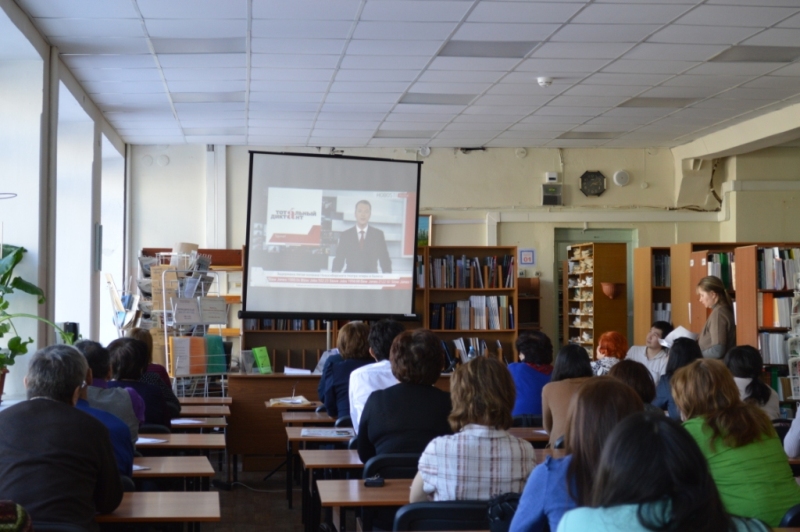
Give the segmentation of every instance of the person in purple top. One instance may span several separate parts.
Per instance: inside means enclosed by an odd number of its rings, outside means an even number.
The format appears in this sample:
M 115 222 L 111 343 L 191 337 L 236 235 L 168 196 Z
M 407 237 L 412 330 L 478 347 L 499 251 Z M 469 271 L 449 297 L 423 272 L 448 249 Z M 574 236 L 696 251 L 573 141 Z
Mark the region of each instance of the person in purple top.
M 140 380 L 147 366 L 147 348 L 144 342 L 130 338 L 121 338 L 109 343 L 108 350 L 111 358 L 112 374 L 115 380 L 108 383 L 109 387 L 116 387 L 121 388 L 130 387 L 136 390 L 142 397 L 145 403 L 145 423 L 159 425 L 170 428 L 170 417 L 163 397 L 158 387 L 145 383 Z

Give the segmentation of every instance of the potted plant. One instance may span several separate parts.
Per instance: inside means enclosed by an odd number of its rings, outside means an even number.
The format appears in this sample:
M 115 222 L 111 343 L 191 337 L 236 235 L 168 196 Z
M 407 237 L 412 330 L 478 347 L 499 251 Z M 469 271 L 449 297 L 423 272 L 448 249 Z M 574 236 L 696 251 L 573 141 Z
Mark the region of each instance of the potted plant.
M 33 342 L 32 338 L 24 339 L 20 337 L 14 324 L 14 319 L 33 319 L 46 323 L 55 328 L 64 342 L 68 344 L 72 344 L 73 339 L 71 334 L 65 332 L 51 321 L 32 314 L 22 313 L 15 313 L 9 310 L 10 303 L 7 299 L 8 295 L 18 291 L 32 295 L 38 298 L 38 303 L 42 304 L 45 300 L 43 291 L 37 286 L 18 276 L 14 276 L 14 268 L 22 261 L 26 248 L 10 245 L 3 245 L 0 255 L 0 339 L 4 340 L 7 347 L 0 349 L 0 398 L 4 388 L 5 376 L 8 372 L 8 366 L 13 365 L 17 356 L 27 354 L 27 346 Z

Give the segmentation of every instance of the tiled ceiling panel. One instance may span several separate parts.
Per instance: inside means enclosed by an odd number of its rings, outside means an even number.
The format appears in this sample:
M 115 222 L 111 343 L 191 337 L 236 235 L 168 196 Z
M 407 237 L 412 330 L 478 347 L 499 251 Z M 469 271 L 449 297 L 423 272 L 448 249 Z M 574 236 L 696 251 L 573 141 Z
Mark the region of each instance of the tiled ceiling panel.
M 522 146 L 673 146 L 800 100 L 800 61 L 785 50 L 800 45 L 800 3 L 796 0 L 290 0 L 15 0 L 24 10 L 126 141 L 133 143 L 209 143 L 401 147 Z M 768 47 L 784 47 L 784 57 L 770 59 Z

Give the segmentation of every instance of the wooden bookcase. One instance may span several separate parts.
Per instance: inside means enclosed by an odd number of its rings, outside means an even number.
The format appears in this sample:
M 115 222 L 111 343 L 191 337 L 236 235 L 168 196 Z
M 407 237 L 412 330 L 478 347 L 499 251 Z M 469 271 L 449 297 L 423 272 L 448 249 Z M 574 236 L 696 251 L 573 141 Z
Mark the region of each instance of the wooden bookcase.
M 518 280 L 518 323 L 517 327 L 519 332 L 528 331 L 537 331 L 541 330 L 541 321 L 540 306 L 541 302 L 540 291 L 540 279 L 535 277 L 519 277 Z
M 654 303 L 672 303 L 672 291 L 671 286 L 666 286 L 662 283 L 657 283 L 655 274 L 656 262 L 670 256 L 670 247 L 641 247 L 633 249 L 634 272 L 633 276 L 634 288 L 633 298 L 634 318 L 634 334 L 630 345 L 644 345 L 651 326 L 655 319 L 653 309 Z
M 608 331 L 627 332 L 627 269 L 626 244 L 614 243 L 586 243 L 568 247 L 569 256 L 565 269 L 563 297 L 564 319 L 564 330 L 568 332 L 565 341 L 579 344 L 585 347 L 593 358 L 596 350 L 596 341 L 601 334 Z M 603 283 L 611 286 L 613 298 L 604 293 Z

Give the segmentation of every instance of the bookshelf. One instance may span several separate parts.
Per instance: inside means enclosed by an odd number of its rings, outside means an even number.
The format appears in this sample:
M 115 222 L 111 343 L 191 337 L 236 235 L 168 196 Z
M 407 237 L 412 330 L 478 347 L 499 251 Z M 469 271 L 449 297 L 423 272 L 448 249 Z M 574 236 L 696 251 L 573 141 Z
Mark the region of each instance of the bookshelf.
M 655 304 L 664 309 L 670 308 L 671 313 L 672 293 L 670 274 L 670 247 L 641 247 L 633 249 L 634 285 L 633 303 L 634 313 L 634 334 L 630 345 L 644 345 L 652 323 L 656 321 Z M 660 320 L 668 316 L 659 316 Z M 663 321 L 672 321 L 670 317 Z
M 617 331 L 625 334 L 627 330 L 627 273 L 626 244 L 614 243 L 589 243 L 569 246 L 568 251 L 569 257 L 564 266 L 564 277 L 563 298 L 565 342 L 577 343 L 585 347 L 593 358 L 596 350 L 596 341 L 601 334 L 608 331 Z
M 518 322 L 517 327 L 519 332 L 528 331 L 537 331 L 541 330 L 541 321 L 540 306 L 541 302 L 540 291 L 540 279 L 535 277 L 531 278 L 527 277 L 518 277 Z

